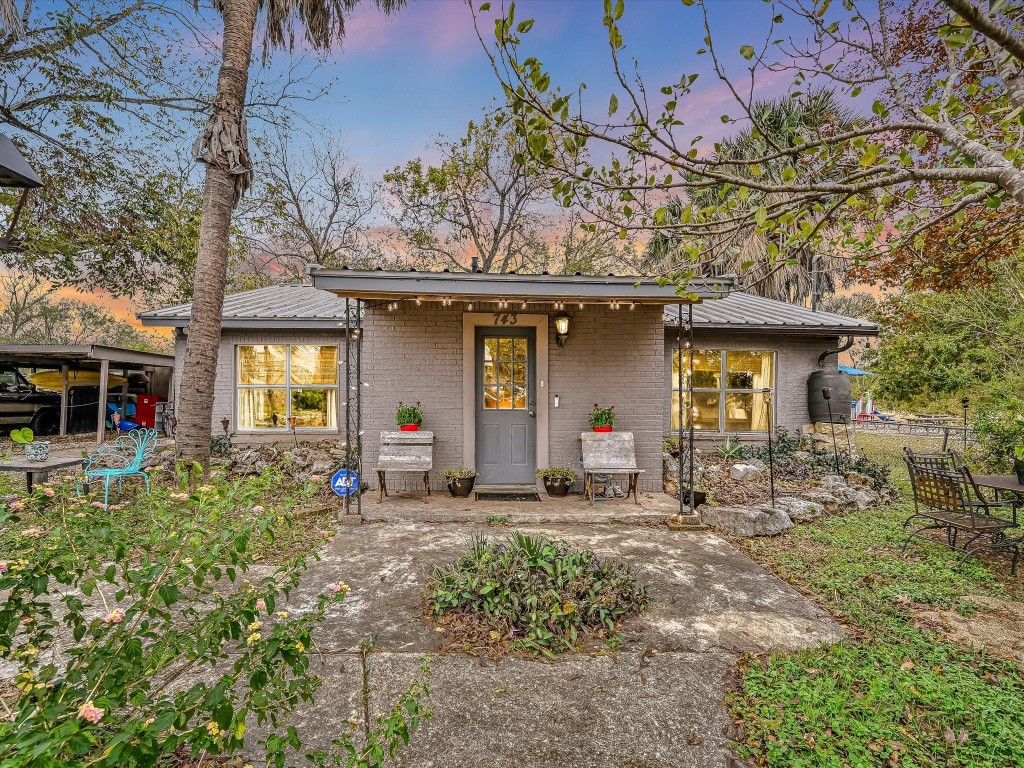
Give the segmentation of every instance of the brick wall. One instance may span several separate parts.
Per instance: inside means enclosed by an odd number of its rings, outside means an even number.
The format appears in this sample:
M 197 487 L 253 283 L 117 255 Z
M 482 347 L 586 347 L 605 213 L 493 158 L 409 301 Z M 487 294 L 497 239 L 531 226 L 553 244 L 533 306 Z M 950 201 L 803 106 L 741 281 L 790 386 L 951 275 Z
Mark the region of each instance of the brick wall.
M 573 311 L 569 341 L 563 349 L 556 346 L 553 325 L 549 323 L 549 378 L 536 394 L 549 400 L 549 466 L 566 466 L 581 470 L 579 434 L 588 428 L 587 417 L 595 402 L 615 405 L 620 415 L 616 429 L 635 432 L 638 465 L 647 471 L 640 484 L 643 490 L 661 490 L 662 397 L 664 385 L 662 320 L 659 308 L 611 309 L 589 307 L 582 311 Z M 395 429 L 394 416 L 398 401 L 421 402 L 424 413 L 423 429 L 435 433 L 433 487 L 444 488 L 442 471 L 463 463 L 463 312 L 459 309 L 441 309 L 434 305 L 417 308 L 406 305 L 391 313 L 384 308 L 367 308 L 365 320 L 364 379 L 370 383 L 363 396 L 364 470 L 368 482 L 376 484 L 376 477 L 368 477 L 378 451 L 379 431 Z M 416 488 L 416 478 L 397 474 L 388 487 Z M 560 407 L 554 408 L 554 395 L 559 394 Z
M 232 429 L 238 428 L 235 410 L 235 346 L 241 344 L 336 344 L 340 346 L 339 353 L 344 360 L 343 333 L 327 331 L 249 330 L 224 329 L 219 349 L 212 418 L 213 434 L 221 434 L 221 419 L 226 416 L 231 419 Z M 278 441 L 289 437 L 290 433 L 285 430 L 236 434 L 236 441 L 243 442 Z M 338 430 L 297 430 L 297 434 L 307 439 L 337 437 L 343 430 L 344 409 L 340 405 Z M 184 360 L 186 337 L 179 334 L 175 344 L 176 369 L 174 391 L 178 391 Z
M 761 334 L 743 334 L 695 331 L 695 349 L 776 351 L 776 376 L 774 402 L 776 408 L 775 423 L 791 432 L 799 432 L 801 426 L 809 423 L 806 389 L 807 378 L 817 366 L 817 355 L 826 350 L 838 346 L 837 338 L 807 337 L 795 337 Z M 671 433 L 671 395 L 672 357 L 677 345 L 676 330 L 666 328 L 664 362 L 666 382 L 663 404 L 665 434 Z M 834 368 L 837 358 L 833 357 L 829 360 Z

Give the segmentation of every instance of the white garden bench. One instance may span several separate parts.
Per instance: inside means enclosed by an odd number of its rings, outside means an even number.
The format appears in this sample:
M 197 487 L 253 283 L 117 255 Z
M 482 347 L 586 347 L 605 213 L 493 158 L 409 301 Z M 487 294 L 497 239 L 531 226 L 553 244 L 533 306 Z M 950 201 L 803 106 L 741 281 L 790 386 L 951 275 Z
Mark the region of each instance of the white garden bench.
M 626 496 L 633 495 L 635 504 L 639 505 L 638 496 L 638 477 L 645 471 L 637 468 L 634 437 L 632 432 L 605 433 L 585 432 L 581 434 L 582 452 L 582 462 L 584 473 L 584 493 L 590 504 L 594 504 L 594 474 L 628 474 L 628 489 Z
M 422 473 L 424 504 L 430 494 L 429 473 L 432 468 L 432 455 L 433 433 L 424 431 L 408 432 L 396 432 L 382 431 L 380 435 L 379 454 L 376 469 L 379 486 L 379 504 L 388 495 L 386 484 L 386 476 L 388 472 Z

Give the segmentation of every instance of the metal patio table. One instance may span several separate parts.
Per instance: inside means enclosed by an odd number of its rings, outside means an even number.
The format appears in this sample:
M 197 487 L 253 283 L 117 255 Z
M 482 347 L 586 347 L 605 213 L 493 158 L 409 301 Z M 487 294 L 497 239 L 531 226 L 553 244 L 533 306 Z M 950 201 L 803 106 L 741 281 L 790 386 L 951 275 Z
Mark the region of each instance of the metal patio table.
M 1012 505 L 1014 527 L 1019 525 L 1017 513 L 1024 505 L 1024 486 L 1019 483 L 1015 475 L 973 475 L 974 482 L 980 488 L 994 489 L 997 500 L 1007 496 Z
M 11 459 L 0 462 L 0 472 L 20 472 L 26 474 L 27 491 L 31 494 L 35 482 L 45 482 L 50 471 L 67 468 L 83 466 L 85 459 L 82 455 L 53 454 L 43 461 L 32 461 L 23 456 L 14 457 Z

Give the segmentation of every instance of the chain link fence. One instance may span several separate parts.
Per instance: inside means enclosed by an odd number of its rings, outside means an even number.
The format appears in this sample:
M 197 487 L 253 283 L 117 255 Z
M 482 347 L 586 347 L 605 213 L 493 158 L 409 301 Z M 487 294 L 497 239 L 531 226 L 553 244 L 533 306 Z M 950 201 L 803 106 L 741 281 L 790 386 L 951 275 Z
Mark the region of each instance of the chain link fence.
M 935 453 L 952 449 L 969 457 L 977 441 L 974 431 L 961 425 L 949 424 L 919 424 L 888 422 L 855 422 L 850 425 L 849 435 L 857 453 L 889 466 L 896 477 L 905 475 L 904 447 L 922 453 Z

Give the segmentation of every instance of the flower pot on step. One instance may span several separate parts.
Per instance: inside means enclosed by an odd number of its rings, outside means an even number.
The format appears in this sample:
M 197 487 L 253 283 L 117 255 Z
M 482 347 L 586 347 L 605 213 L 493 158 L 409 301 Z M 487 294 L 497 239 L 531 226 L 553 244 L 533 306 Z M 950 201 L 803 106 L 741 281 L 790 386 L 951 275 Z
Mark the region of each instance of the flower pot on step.
M 543 481 L 545 489 L 548 495 L 552 497 L 561 498 L 567 496 L 571 483 L 567 478 L 561 477 L 544 477 Z
M 419 424 L 404 424 L 398 426 L 401 431 L 411 432 L 418 431 L 420 426 Z
M 594 426 L 592 428 L 594 432 L 605 433 L 609 433 L 613 431 L 613 426 Z
M 473 477 L 464 477 L 452 478 L 447 481 L 450 494 L 454 497 L 459 498 L 464 498 L 469 496 L 473 489 L 475 482 L 475 476 Z

